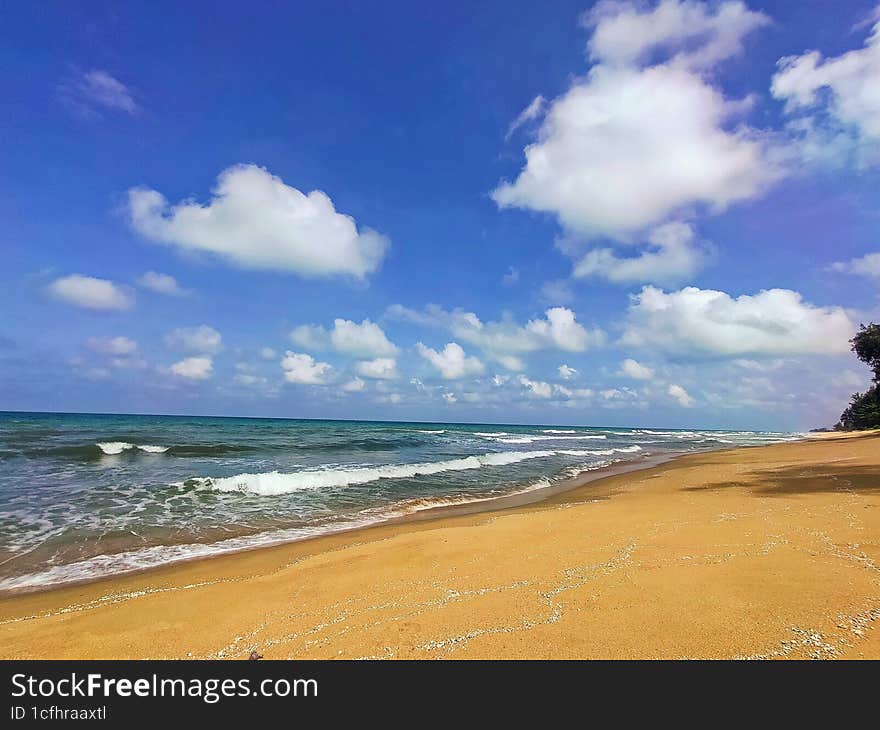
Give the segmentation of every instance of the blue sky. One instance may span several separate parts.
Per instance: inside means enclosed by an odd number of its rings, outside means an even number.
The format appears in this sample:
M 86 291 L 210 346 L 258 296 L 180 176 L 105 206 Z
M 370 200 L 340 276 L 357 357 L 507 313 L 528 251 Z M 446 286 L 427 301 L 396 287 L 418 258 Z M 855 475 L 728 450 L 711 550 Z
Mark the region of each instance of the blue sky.
M 280 3 L 18 3 L 7 9 L 0 52 L 6 114 L 0 116 L 0 309 L 0 409 L 791 429 L 830 424 L 868 377 L 845 342 L 860 322 L 879 319 L 880 251 L 880 15 L 874 2 L 725 3 L 646 3 L 355 3 L 311 7 Z

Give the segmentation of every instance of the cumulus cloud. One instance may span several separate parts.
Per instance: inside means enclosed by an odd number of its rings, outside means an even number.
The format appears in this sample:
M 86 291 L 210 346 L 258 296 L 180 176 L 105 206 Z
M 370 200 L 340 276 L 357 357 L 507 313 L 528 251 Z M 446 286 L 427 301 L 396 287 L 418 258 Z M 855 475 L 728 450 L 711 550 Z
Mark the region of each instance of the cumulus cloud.
M 764 290 L 754 295 L 744 295 L 734 298 L 725 292 L 689 287 L 668 293 L 651 286 L 645 286 L 639 294 L 632 297 L 621 341 L 625 345 L 650 348 L 675 353 L 699 353 L 724 356 L 743 355 L 832 354 L 849 352 L 848 340 L 856 328 L 846 311 L 840 307 L 820 307 L 804 301 L 800 293 L 783 289 Z
M 97 352 L 110 355 L 119 356 L 127 356 L 135 353 L 138 349 L 138 343 L 132 339 L 122 336 L 115 337 L 93 337 L 88 340 L 89 347 Z
M 571 367 L 566 364 L 561 364 L 557 369 L 559 374 L 561 378 L 567 380 L 571 379 L 578 374 L 577 370 Z
M 677 384 L 670 384 L 667 391 L 669 395 L 677 401 L 680 406 L 687 408 L 689 408 L 693 406 L 695 402 L 694 400 L 683 387 Z
M 821 147 L 830 145 L 835 153 L 853 151 L 860 164 L 875 164 L 880 162 L 880 12 L 863 47 L 826 60 L 818 50 L 780 59 L 777 72 L 772 79 L 771 90 L 774 97 L 785 102 L 786 111 L 797 120 L 793 128 L 800 131 L 809 154 L 823 156 Z
M 453 404 L 457 402 L 457 398 L 455 394 L 451 392 L 444 392 L 442 395 L 443 399 L 445 400 L 447 404 Z
M 59 85 L 58 89 L 61 99 L 82 115 L 86 117 L 101 117 L 101 111 L 121 112 L 133 116 L 138 113 L 139 108 L 130 89 L 124 84 L 106 71 L 97 68 L 86 71 L 77 70 L 68 75 Z
M 880 279 L 880 252 L 875 253 L 870 253 L 858 258 L 854 258 L 847 261 L 835 262 L 829 268 L 833 271 L 851 274 L 865 277 L 871 279 Z
M 201 357 L 190 357 L 175 363 L 171 367 L 171 372 L 180 377 L 193 380 L 203 380 L 209 378 L 213 373 L 213 363 L 212 358 L 203 356 Z
M 332 369 L 330 364 L 323 362 L 316 362 L 310 354 L 287 351 L 281 363 L 286 381 L 292 383 L 318 385 L 323 385 L 328 382 Z
M 300 325 L 290 332 L 291 340 L 305 349 L 324 350 L 331 347 L 337 352 L 351 356 L 371 358 L 394 356 L 399 349 L 388 338 L 380 326 L 369 319 L 365 319 L 360 323 L 348 320 L 337 318 L 329 332 L 325 328 L 318 325 Z
M 56 279 L 48 287 L 49 293 L 55 298 L 81 308 L 99 311 L 126 310 L 131 307 L 133 303 L 132 297 L 118 285 L 109 280 L 75 274 Z
M 346 392 L 359 392 L 364 390 L 366 385 L 364 380 L 358 377 L 355 377 L 342 385 L 342 390 Z
M 619 374 L 633 379 L 642 380 L 648 380 L 654 378 L 654 371 L 650 368 L 641 364 L 637 361 L 628 357 L 621 363 L 620 372 Z
M 260 351 L 260 355 L 262 359 L 267 360 L 274 360 L 277 356 L 276 350 L 270 347 L 263 347 Z
M 178 328 L 166 335 L 165 342 L 171 348 L 189 352 L 204 354 L 214 354 L 222 348 L 222 336 L 217 330 L 207 325 L 193 327 Z
M 513 355 L 508 355 L 496 354 L 495 357 L 496 361 L 506 369 L 514 372 L 518 372 L 525 369 L 525 364 L 521 358 Z
M 359 375 L 372 379 L 387 380 L 398 378 L 396 359 L 392 358 L 381 357 L 370 360 L 358 362 L 355 367 L 355 369 Z
M 363 278 L 377 269 L 388 247 L 388 240 L 381 234 L 366 228 L 359 230 L 353 218 L 336 211 L 330 198 L 322 191 L 303 193 L 262 168 L 254 165 L 237 165 L 220 172 L 210 203 L 203 205 L 189 199 L 172 206 L 158 191 L 145 188 L 131 188 L 128 193 L 128 210 L 132 226 L 144 237 L 153 241 L 177 246 L 184 250 L 207 252 L 243 268 L 291 272 L 306 277 L 345 275 Z
M 743 124 L 732 123 L 744 104 L 728 101 L 705 73 L 709 66 L 740 51 L 744 36 L 767 22 L 763 15 L 746 10 L 739 2 L 725 2 L 709 8 L 702 3 L 664 0 L 651 12 L 633 3 L 604 3 L 586 19 L 593 32 L 588 48 L 595 63 L 586 76 L 576 81 L 566 93 L 551 102 L 534 142 L 525 148 L 525 166 L 513 182 L 502 182 L 491 194 L 500 207 L 517 207 L 554 214 L 566 229 L 588 237 L 626 239 L 698 204 L 716 210 L 758 194 L 779 175 L 761 134 Z M 667 60 L 643 67 L 642 62 L 653 60 L 660 52 Z
M 534 381 L 524 375 L 518 377 L 518 381 L 527 391 L 530 396 L 535 398 L 548 399 L 552 397 L 553 393 L 553 388 L 549 383 L 542 381 Z
M 624 2 L 601 2 L 582 18 L 585 26 L 595 29 L 587 47 L 593 59 L 613 65 L 632 65 L 647 60 L 652 53 L 661 52 L 674 53 L 676 62 L 694 68 L 710 68 L 719 62 L 742 53 L 744 38 L 757 29 L 770 24 L 770 18 L 761 13 L 749 10 L 743 2 L 733 1 L 711 4 L 694 0 L 663 0 L 651 8 L 642 3 Z
M 544 316 L 535 318 L 522 326 L 509 317 L 497 322 L 483 322 L 474 313 L 461 310 L 446 311 L 435 305 L 429 305 L 422 312 L 398 305 L 394 305 L 387 310 L 388 316 L 426 326 L 438 327 L 449 331 L 457 339 L 477 347 L 490 357 L 512 370 L 522 370 L 522 362 L 518 356 L 542 350 L 561 350 L 571 352 L 580 352 L 604 342 L 605 334 L 599 327 L 589 330 L 578 322 L 573 311 L 564 307 L 554 307 L 546 310 Z
M 696 243 L 693 229 L 688 223 L 672 222 L 658 227 L 651 232 L 648 238 L 651 248 L 633 257 L 619 257 L 611 248 L 600 248 L 589 251 L 576 263 L 572 274 L 576 278 L 599 277 L 615 283 L 632 283 L 679 284 L 692 278 L 703 266 L 707 258 L 706 251 Z
M 397 351 L 397 347 L 389 341 L 385 333 L 379 325 L 365 319 L 359 324 L 349 320 L 336 319 L 330 335 L 330 342 L 337 352 L 360 357 L 385 357 L 394 355 Z
M 181 288 L 176 280 L 173 276 L 153 271 L 148 271 L 138 278 L 136 283 L 143 288 L 148 289 L 161 294 L 172 296 L 182 296 L 188 292 Z
M 461 346 L 454 342 L 449 343 L 439 352 L 419 342 L 416 346 L 420 355 L 435 367 L 444 379 L 451 380 L 483 373 L 485 369 L 483 364 L 478 358 L 467 355 Z

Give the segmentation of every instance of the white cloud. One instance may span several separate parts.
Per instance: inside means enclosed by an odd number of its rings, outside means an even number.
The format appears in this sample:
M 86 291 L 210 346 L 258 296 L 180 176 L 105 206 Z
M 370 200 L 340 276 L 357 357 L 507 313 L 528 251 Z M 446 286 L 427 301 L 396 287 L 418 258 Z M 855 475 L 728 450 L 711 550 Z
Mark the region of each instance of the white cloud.
M 567 380 L 571 379 L 578 374 L 577 370 L 571 367 L 566 364 L 561 364 L 557 369 L 559 374 L 561 378 Z
M 359 357 L 386 357 L 394 355 L 397 351 L 397 347 L 389 341 L 381 327 L 366 318 L 359 324 L 352 321 L 341 319 L 336 319 L 330 335 L 330 341 L 337 352 Z
M 439 352 L 431 348 L 426 347 L 423 343 L 419 342 L 416 346 L 420 355 L 434 366 L 444 379 L 450 380 L 483 373 L 485 369 L 483 364 L 478 358 L 466 355 L 462 347 L 454 342 L 449 343 Z
M 784 57 L 778 63 L 779 69 L 772 79 L 771 90 L 774 97 L 785 102 L 787 111 L 799 119 L 795 128 L 804 132 L 807 146 L 814 144 L 818 134 L 819 142 L 832 143 L 837 151 L 847 151 L 846 147 L 853 147 L 860 163 L 880 163 L 880 14 L 863 48 L 850 51 L 836 57 L 824 59 L 821 53 L 814 50 L 801 55 Z M 849 137 L 850 145 L 845 144 Z
M 323 362 L 316 362 L 311 355 L 287 351 L 281 363 L 286 381 L 292 383 L 319 385 L 326 384 L 332 370 L 330 364 Z
M 552 397 L 553 389 L 549 383 L 541 381 L 536 381 L 529 379 L 526 375 L 521 375 L 518 379 L 519 383 L 526 388 L 530 396 L 535 398 L 548 399 Z
M 165 337 L 165 342 L 169 347 L 183 351 L 204 354 L 214 354 L 222 348 L 222 336 L 217 330 L 207 325 L 200 326 L 175 329 Z
M 733 202 L 754 197 L 778 176 L 761 135 L 743 124 L 732 124 L 733 117 L 742 112 L 743 102 L 729 102 L 703 72 L 704 68 L 739 51 L 744 36 L 767 21 L 762 15 L 748 12 L 740 3 L 724 2 L 709 10 L 699 3 L 664 0 L 655 12 L 643 13 L 633 3 L 605 3 L 587 19 L 594 32 L 589 47 L 596 64 L 563 95 L 551 102 L 535 142 L 525 148 L 526 165 L 513 183 L 503 182 L 491 193 L 498 206 L 523 208 L 555 214 L 565 229 L 587 236 L 625 239 L 698 204 L 721 210 Z M 643 67 L 637 65 L 660 51 L 669 57 L 664 63 Z
M 505 139 L 509 139 L 515 131 L 525 124 L 540 117 L 544 110 L 546 105 L 546 100 L 542 95 L 538 95 L 524 108 L 510 125 L 507 132 Z
M 290 337 L 293 342 L 306 349 L 323 350 L 332 347 L 337 352 L 356 357 L 372 358 L 394 356 L 399 349 L 388 338 L 380 326 L 369 319 L 365 319 L 359 324 L 353 321 L 337 318 L 329 333 L 325 328 L 318 325 L 301 325 L 292 330 Z
M 115 337 L 93 337 L 88 340 L 88 344 L 91 349 L 106 354 L 118 356 L 127 356 L 135 353 L 138 349 L 138 343 L 130 338 L 121 336 Z
M 831 354 L 849 352 L 848 340 L 856 329 L 847 312 L 842 307 L 819 307 L 804 301 L 800 293 L 783 289 L 764 290 L 754 295 L 743 295 L 734 299 L 725 292 L 688 287 L 681 290 L 667 293 L 652 286 L 645 286 L 639 294 L 632 297 L 621 342 L 625 345 L 643 347 L 673 352 L 737 355 Z
M 342 390 L 346 392 L 359 392 L 365 390 L 365 381 L 358 377 L 356 377 L 342 385 Z
M 525 364 L 521 358 L 513 355 L 505 355 L 497 354 L 494 356 L 497 361 L 500 364 L 506 369 L 514 372 L 518 372 L 525 369 Z
M 544 317 L 532 319 L 523 326 L 508 317 L 499 322 L 482 322 L 476 314 L 458 309 L 451 312 L 430 304 L 421 312 L 398 305 L 392 305 L 387 312 L 388 316 L 426 326 L 438 327 L 449 331 L 458 339 L 479 348 L 490 357 L 497 360 L 510 369 L 515 370 L 523 369 L 521 360 L 512 361 L 507 356 L 518 356 L 541 350 L 559 350 L 578 352 L 603 343 L 605 338 L 604 332 L 598 328 L 588 330 L 577 321 L 573 311 L 564 307 L 555 307 L 546 310 Z
M 675 62 L 694 68 L 709 68 L 721 61 L 742 53 L 744 38 L 756 29 L 770 24 L 770 19 L 762 13 L 751 11 L 742 2 L 732 1 L 711 4 L 692 0 L 662 0 L 650 9 L 642 3 L 624 2 L 600 2 L 593 11 L 584 16 L 584 24 L 595 29 L 587 47 L 593 59 L 613 65 L 632 65 L 644 61 L 656 51 L 675 52 Z
M 109 280 L 74 274 L 57 279 L 49 285 L 48 290 L 51 295 L 57 299 L 82 308 L 100 311 L 125 310 L 131 307 L 133 303 L 131 296 L 115 283 Z
M 213 370 L 213 363 L 211 357 L 190 357 L 175 363 L 171 366 L 171 370 L 174 374 L 184 378 L 195 380 L 203 380 L 211 377 Z
M 276 350 L 270 347 L 263 347 L 260 351 L 260 355 L 262 359 L 269 360 L 274 360 L 277 356 Z
M 654 250 L 647 250 L 634 257 L 618 257 L 611 248 L 594 249 L 586 253 L 574 267 L 573 276 L 577 278 L 600 277 L 615 283 L 634 283 L 677 284 L 692 278 L 703 266 L 707 257 L 705 251 L 696 244 L 693 228 L 686 223 L 672 222 L 658 227 L 650 233 L 648 240 Z
M 442 394 L 443 399 L 449 404 L 453 404 L 457 402 L 457 398 L 454 393 L 450 392 L 446 392 Z
M 880 252 L 875 253 L 870 253 L 858 258 L 854 258 L 847 261 L 835 262 L 829 268 L 834 271 L 862 276 L 867 278 L 876 279 L 880 279 Z
M 682 386 L 675 384 L 670 384 L 667 391 L 669 395 L 677 401 L 679 405 L 685 408 L 691 408 L 694 404 L 694 400 Z
M 75 71 L 62 81 L 58 89 L 61 98 L 85 117 L 99 117 L 102 110 L 119 111 L 133 116 L 138 113 L 139 108 L 130 89 L 120 81 L 104 70 L 94 69 L 87 71 Z
M 359 375 L 372 379 L 389 380 L 398 377 L 396 366 L 396 360 L 393 358 L 380 357 L 372 360 L 363 361 L 359 362 L 355 365 L 355 369 Z
M 650 368 L 641 364 L 634 359 L 628 358 L 621 363 L 620 374 L 626 377 L 639 380 L 648 380 L 654 378 L 654 371 Z
M 591 333 L 578 323 L 572 310 L 564 307 L 554 307 L 546 310 L 544 319 L 535 319 L 528 322 L 525 329 L 545 342 L 550 343 L 558 349 L 573 352 L 581 352 L 597 341 L 602 339 L 598 332 Z
M 176 280 L 173 276 L 153 271 L 149 271 L 139 277 L 136 283 L 140 286 L 158 293 L 171 296 L 184 296 L 187 292 L 181 288 Z
M 329 336 L 326 330 L 322 327 L 315 325 L 300 325 L 292 330 L 289 336 L 292 342 L 306 349 L 315 350 L 325 350 L 329 345 Z
M 133 187 L 128 194 L 128 207 L 132 225 L 144 238 L 190 250 L 209 252 L 245 268 L 291 272 L 308 277 L 343 275 L 363 278 L 377 269 L 388 247 L 388 240 L 379 233 L 366 228 L 359 231 L 353 218 L 336 211 L 330 198 L 320 190 L 305 194 L 256 165 L 237 165 L 220 172 L 210 204 L 202 205 L 188 199 L 172 207 L 158 191 Z

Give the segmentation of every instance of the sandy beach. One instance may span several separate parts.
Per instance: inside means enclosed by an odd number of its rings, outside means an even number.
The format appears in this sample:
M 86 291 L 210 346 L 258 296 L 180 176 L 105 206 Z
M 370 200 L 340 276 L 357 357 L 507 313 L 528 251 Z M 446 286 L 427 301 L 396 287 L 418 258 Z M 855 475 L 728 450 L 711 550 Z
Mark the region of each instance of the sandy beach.
M 80 585 L 0 599 L 0 658 L 245 658 L 254 648 L 270 659 L 680 658 L 880 658 L 880 435 L 853 437 L 829 435 L 807 441 L 689 455 L 661 465 L 593 481 L 538 503 L 482 513 L 391 525 L 178 565 Z

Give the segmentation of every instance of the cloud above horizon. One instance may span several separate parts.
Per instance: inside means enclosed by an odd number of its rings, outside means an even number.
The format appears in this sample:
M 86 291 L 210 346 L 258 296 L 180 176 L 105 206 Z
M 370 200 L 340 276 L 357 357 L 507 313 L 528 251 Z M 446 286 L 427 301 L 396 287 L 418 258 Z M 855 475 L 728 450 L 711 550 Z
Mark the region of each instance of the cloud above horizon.
M 363 279 L 377 270 L 389 246 L 388 238 L 368 228 L 358 229 L 353 217 L 337 212 L 328 194 L 318 190 L 306 194 L 286 184 L 263 167 L 242 164 L 227 168 L 220 173 L 207 206 L 188 199 L 172 206 L 158 191 L 142 187 L 131 188 L 128 192 L 128 212 L 131 226 L 148 241 L 176 246 L 182 250 L 211 254 L 234 266 L 251 269 L 285 272 L 308 278 L 342 276 Z
M 662 0 L 653 10 L 627 2 L 602 3 L 586 17 L 585 25 L 593 31 L 587 48 L 595 65 L 561 96 L 550 102 L 535 142 L 525 147 L 526 164 L 513 182 L 502 182 L 491 194 L 501 208 L 516 207 L 554 214 L 565 229 L 588 238 L 603 237 L 624 241 L 696 205 L 718 211 L 732 203 L 754 197 L 780 176 L 761 133 L 742 123 L 731 124 L 744 108 L 742 101 L 728 101 L 706 73 L 706 69 L 742 51 L 743 38 L 769 22 L 763 14 L 750 12 L 740 2 L 724 2 L 714 7 L 686 0 Z M 641 66 L 642 60 L 663 51 L 666 61 Z
M 76 274 L 59 278 L 52 282 L 48 288 L 49 293 L 55 298 L 78 307 L 98 311 L 117 311 L 129 309 L 133 304 L 133 297 L 120 286 L 109 280 Z
M 60 98 L 80 115 L 87 118 L 99 118 L 102 111 L 122 112 L 131 116 L 137 115 L 140 110 L 131 90 L 123 83 L 106 71 L 99 69 L 92 69 L 87 71 L 74 70 L 59 84 L 58 91 Z
M 853 153 L 857 165 L 866 166 L 880 164 L 880 6 L 877 6 L 870 34 L 861 49 L 852 50 L 835 57 L 825 58 L 816 50 L 780 59 L 777 73 L 772 77 L 771 94 L 784 103 L 786 112 L 797 120 L 790 128 L 799 133 L 807 155 L 827 159 L 829 147 L 833 156 L 844 157 Z
M 742 355 L 841 354 L 849 351 L 849 341 L 857 327 L 846 311 L 839 306 L 819 307 L 804 301 L 800 293 L 784 289 L 763 290 L 754 295 L 744 295 L 734 298 L 725 292 L 689 287 L 668 293 L 653 286 L 645 286 L 638 295 L 632 295 L 620 343 L 625 346 L 655 349 L 669 353 L 726 356 Z

